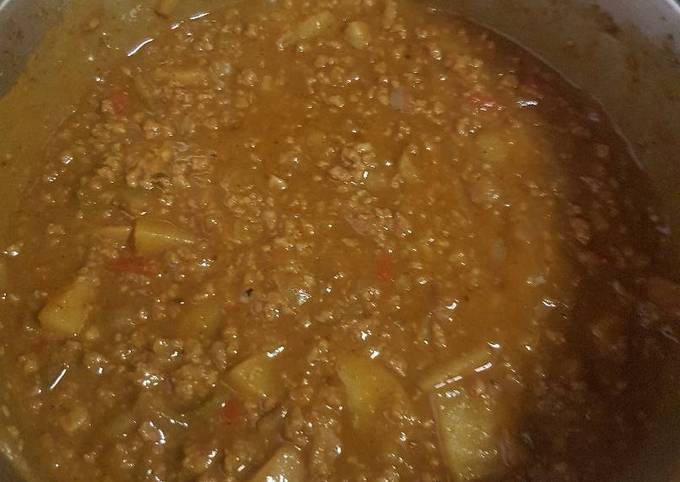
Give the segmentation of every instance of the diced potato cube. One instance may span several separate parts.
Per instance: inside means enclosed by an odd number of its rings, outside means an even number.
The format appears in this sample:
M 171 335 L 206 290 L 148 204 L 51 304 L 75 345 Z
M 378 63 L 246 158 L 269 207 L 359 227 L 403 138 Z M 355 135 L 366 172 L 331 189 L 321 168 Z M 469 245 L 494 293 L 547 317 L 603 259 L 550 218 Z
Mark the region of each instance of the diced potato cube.
M 90 417 L 87 408 L 81 403 L 77 403 L 64 414 L 57 419 L 60 426 L 68 435 L 82 429 L 90 424 Z
M 451 474 L 458 480 L 476 480 L 491 476 L 500 469 L 499 432 L 494 406 L 488 398 L 469 392 L 462 388 L 449 388 L 431 394 L 431 401 L 442 454 Z
M 210 298 L 189 306 L 181 313 L 176 325 L 176 333 L 181 338 L 191 338 L 202 337 L 209 338 L 215 335 L 222 317 L 222 304 L 218 299 Z
M 398 11 L 397 8 L 397 4 L 395 0 L 385 0 L 385 6 L 382 17 L 382 21 L 384 29 L 390 29 L 394 24 L 397 18 Z
M 191 233 L 177 227 L 171 223 L 166 221 L 144 217 L 138 220 L 135 225 L 133 234 L 134 246 L 137 253 L 143 256 L 153 255 L 183 245 L 192 244 L 196 241 Z
M 413 145 L 409 145 L 403 152 L 399 161 L 399 173 L 406 182 L 416 182 L 421 179 L 419 170 L 414 161 L 415 158 L 418 154 L 418 148 Z
M 208 80 L 207 74 L 204 70 L 197 68 L 188 68 L 184 69 L 176 69 L 171 72 L 171 79 L 179 85 L 183 87 L 194 87 L 202 85 Z
M 355 425 L 361 428 L 368 428 L 376 423 L 379 419 L 376 415 L 384 410 L 388 404 L 395 403 L 400 410 L 403 416 L 411 416 L 405 392 L 397 378 L 379 362 L 355 355 L 344 355 L 339 359 L 337 368 L 339 377 L 345 388 L 348 407 L 353 416 Z
M 158 90 L 158 88 L 149 82 L 143 73 L 137 73 L 133 78 L 133 86 L 134 90 L 138 95 L 142 99 L 147 102 L 150 102 L 156 94 Z
M 494 164 L 500 163 L 505 161 L 508 159 L 510 151 L 510 144 L 504 139 L 500 133 L 494 132 L 481 132 L 476 138 L 476 142 L 482 161 Z
M 179 4 L 179 0 L 158 0 L 154 9 L 157 14 L 164 17 L 170 17 L 173 13 Z
M 135 217 L 144 215 L 154 206 L 155 202 L 154 194 L 149 190 L 138 188 L 120 188 L 117 192 L 116 204 L 124 211 L 128 214 Z M 145 165 L 147 167 L 151 166 Z
M 130 413 L 124 412 L 107 419 L 105 427 L 102 430 L 107 437 L 116 438 L 127 436 L 132 431 L 136 428 L 136 422 L 134 417 Z
M 467 187 L 469 199 L 473 204 L 489 207 L 502 201 L 503 197 L 502 195 L 501 184 L 497 177 L 490 173 L 485 173 L 471 181 Z
M 275 365 L 275 358 L 265 353 L 252 356 L 239 364 L 230 371 L 227 376 L 227 382 L 238 392 L 251 397 L 275 399 L 280 398 L 283 392 L 283 386 L 280 372 Z
M 254 476 L 249 479 L 250 482 L 303 482 L 305 479 L 305 474 L 304 465 L 298 449 L 288 443 L 277 450 L 277 451 Z
M 288 187 L 288 183 L 283 179 L 277 176 L 273 175 L 271 175 L 269 179 L 269 183 L 268 184 L 270 188 L 271 189 L 275 191 L 284 191 L 289 188 Z
M 359 21 L 354 21 L 349 23 L 345 30 L 345 39 L 353 48 L 362 49 L 369 46 L 371 39 L 370 28 L 365 22 Z
M 420 388 L 427 391 L 440 388 L 448 383 L 456 381 L 466 375 L 472 373 L 476 370 L 481 368 L 492 362 L 493 356 L 489 349 L 485 347 L 464 356 L 456 357 L 446 362 L 431 367 L 427 369 L 418 384 Z
M 47 302 L 38 315 L 39 320 L 43 329 L 59 336 L 66 337 L 78 334 L 83 327 L 90 313 L 96 293 L 92 280 L 83 277 L 79 277 L 62 291 L 49 297 Z
M 279 40 L 279 45 L 284 46 L 316 37 L 332 27 L 335 22 L 335 18 L 329 11 L 324 11 L 317 14 L 311 15 L 283 35 Z
M 117 242 L 122 244 L 126 243 L 129 239 L 132 231 L 132 227 L 128 225 L 113 225 L 100 228 L 95 231 L 95 234 L 103 238 Z
M 384 191 L 390 187 L 390 177 L 389 173 L 379 169 L 376 169 L 369 172 L 367 179 L 365 181 L 366 188 L 373 193 L 378 193 Z

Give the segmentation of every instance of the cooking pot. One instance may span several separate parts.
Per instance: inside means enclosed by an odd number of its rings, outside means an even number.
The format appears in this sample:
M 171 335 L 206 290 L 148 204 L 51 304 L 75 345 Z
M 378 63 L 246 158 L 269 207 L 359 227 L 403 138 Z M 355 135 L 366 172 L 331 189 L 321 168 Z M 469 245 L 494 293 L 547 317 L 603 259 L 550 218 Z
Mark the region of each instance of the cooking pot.
M 507 36 L 538 55 L 572 82 L 595 97 L 612 117 L 640 163 L 647 172 L 674 232 L 680 231 L 680 71 L 680 4 L 671 0 L 438 0 L 439 7 L 454 10 Z M 0 109 L 23 109 L 25 121 L 11 124 L 0 116 L 0 191 L 3 195 L 0 211 L 0 243 L 7 234 L 7 221 L 18 201 L 18 194 L 38 166 L 33 162 L 42 147 L 40 140 L 66 116 L 80 96 L 96 79 L 96 67 L 130 52 L 146 38 L 145 32 L 152 31 L 167 21 L 150 14 L 150 3 L 137 0 L 0 0 L 0 97 Z M 648 440 L 640 440 L 641 454 L 638 460 L 621 462 L 621 473 L 611 475 L 611 481 L 680 481 L 680 372 L 663 399 L 660 422 Z M 10 442 L 11 413 L 0 387 L 0 481 L 30 480 L 30 472 Z M 209 0 L 193 0 L 182 3 L 179 16 L 188 16 L 209 6 Z M 86 35 L 88 23 L 96 18 L 98 34 Z M 55 35 L 50 28 L 60 23 L 70 34 Z M 8 154 L 2 147 L 12 144 L 20 147 Z M 23 78 L 16 89 L 10 89 L 22 74 Z

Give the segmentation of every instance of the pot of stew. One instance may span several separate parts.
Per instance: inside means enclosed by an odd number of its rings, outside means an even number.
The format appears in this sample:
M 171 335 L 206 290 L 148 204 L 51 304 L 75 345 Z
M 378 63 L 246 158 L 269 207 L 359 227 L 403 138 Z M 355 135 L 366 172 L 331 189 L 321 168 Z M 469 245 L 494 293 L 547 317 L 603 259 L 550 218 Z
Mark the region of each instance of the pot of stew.
M 6 0 L 0 3 L 0 416 L 0 479 L 10 481 L 298 482 L 303 481 L 673 481 L 680 476 L 680 275 L 676 229 L 680 227 L 680 9 L 674 1 L 428 0 L 118 0 Z

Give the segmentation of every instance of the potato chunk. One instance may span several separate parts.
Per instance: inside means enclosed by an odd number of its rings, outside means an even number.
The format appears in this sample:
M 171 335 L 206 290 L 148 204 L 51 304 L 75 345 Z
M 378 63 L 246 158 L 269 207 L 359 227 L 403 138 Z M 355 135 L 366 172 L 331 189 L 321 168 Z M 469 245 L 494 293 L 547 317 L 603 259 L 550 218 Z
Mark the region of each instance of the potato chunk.
M 442 454 L 451 474 L 458 480 L 475 480 L 490 476 L 500 469 L 499 436 L 497 415 L 489 398 L 472 393 L 462 388 L 457 387 L 444 389 L 431 394 L 431 402 Z
M 419 387 L 424 390 L 432 390 L 440 388 L 446 384 L 457 380 L 482 368 L 487 366 L 494 359 L 494 355 L 485 347 L 464 356 L 455 357 L 450 360 L 440 364 L 435 365 L 427 369 L 418 383 Z
M 509 158 L 510 152 L 510 145 L 498 132 L 481 132 L 476 139 L 476 143 L 479 150 L 480 157 L 482 161 L 495 165 L 504 162 Z
M 169 249 L 175 248 L 184 245 L 193 244 L 196 240 L 191 233 L 179 228 L 167 221 L 149 218 L 144 217 L 138 220 L 135 225 L 133 235 L 134 246 L 137 253 L 143 256 L 147 256 L 157 254 Z
M 386 0 L 385 5 L 382 16 L 382 21 L 384 29 L 390 29 L 394 24 L 397 19 L 398 10 L 397 8 L 397 4 L 395 0 Z
M 175 330 L 176 334 L 182 338 L 193 338 L 202 337 L 209 338 L 214 336 L 222 319 L 222 303 L 217 298 L 210 298 L 189 306 L 181 313 L 176 325 Z
M 339 377 L 345 388 L 348 407 L 353 416 L 355 425 L 360 428 L 368 428 L 375 424 L 379 419 L 376 415 L 380 413 L 389 403 L 395 403 L 403 416 L 411 416 L 405 392 L 397 378 L 379 362 L 355 355 L 344 355 L 339 359 L 337 369 Z
M 174 12 L 179 4 L 179 0 L 157 0 L 156 4 L 154 9 L 157 14 L 164 17 L 170 17 Z
M 203 85 L 208 79 L 207 72 L 199 68 L 185 68 L 183 69 L 176 69 L 170 72 L 170 78 L 180 86 L 183 87 L 195 87 Z
M 305 472 L 303 463 L 298 449 L 292 445 L 286 444 L 277 450 L 277 451 L 254 476 L 249 479 L 249 482 L 303 482 L 305 479 Z
M 91 311 L 96 291 L 91 279 L 83 277 L 78 277 L 69 285 L 59 292 L 49 297 L 47 302 L 38 315 L 40 323 L 43 329 L 61 337 L 67 337 L 80 333 Z
M 335 24 L 336 18 L 328 11 L 324 11 L 310 16 L 298 24 L 292 29 L 286 32 L 279 40 L 279 46 L 284 47 L 295 43 L 313 38 L 323 33 L 331 28 Z
M 421 174 L 419 169 L 416 165 L 415 160 L 418 157 L 419 151 L 416 145 L 409 145 L 401 154 L 399 162 L 399 173 L 407 183 L 413 183 L 421 180 Z
M 276 399 L 282 395 L 283 391 L 283 386 L 280 373 L 275 366 L 275 358 L 267 353 L 252 356 L 239 364 L 230 371 L 227 376 L 227 381 L 236 391 L 248 396 L 254 397 Z
M 368 47 L 371 41 L 370 27 L 365 22 L 359 21 L 353 21 L 348 24 L 344 33 L 346 41 L 354 48 L 361 49 Z
M 122 244 L 125 244 L 128 240 L 132 231 L 131 226 L 127 225 L 110 225 L 112 226 L 107 226 L 96 229 L 95 234 L 100 237 L 107 240 Z

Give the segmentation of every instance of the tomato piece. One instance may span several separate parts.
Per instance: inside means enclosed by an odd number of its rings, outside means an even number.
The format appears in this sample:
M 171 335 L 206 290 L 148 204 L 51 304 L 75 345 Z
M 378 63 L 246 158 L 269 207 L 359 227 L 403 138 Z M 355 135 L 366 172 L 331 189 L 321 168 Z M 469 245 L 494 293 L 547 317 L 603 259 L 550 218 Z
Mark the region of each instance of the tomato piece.
M 394 279 L 394 264 L 392 256 L 388 253 L 383 251 L 384 252 L 379 253 L 376 259 L 376 266 L 375 264 L 376 275 L 379 280 L 385 282 L 390 281 Z
M 221 414 L 220 414 L 222 421 L 228 424 L 234 424 L 243 421 L 243 408 L 241 403 L 238 399 L 232 398 L 226 402 L 224 406 L 221 410 Z
M 111 94 L 110 98 L 114 111 L 116 115 L 123 115 L 127 111 L 129 103 L 129 96 L 128 92 L 120 89 L 114 89 Z
M 107 265 L 107 269 L 113 272 L 138 274 L 150 277 L 154 276 L 158 273 L 155 264 L 151 261 L 145 258 L 139 257 L 121 257 Z

